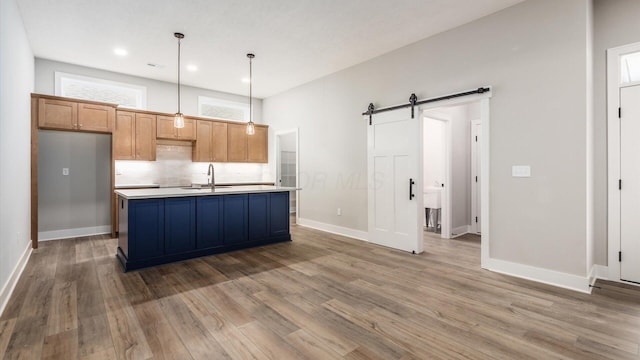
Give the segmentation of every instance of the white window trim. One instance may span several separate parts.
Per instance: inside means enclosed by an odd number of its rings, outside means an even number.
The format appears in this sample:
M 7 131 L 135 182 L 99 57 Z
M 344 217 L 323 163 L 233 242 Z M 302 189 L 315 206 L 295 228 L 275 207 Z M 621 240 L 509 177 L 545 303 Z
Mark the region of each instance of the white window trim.
M 623 70 L 625 66 L 622 65 L 622 59 L 628 55 L 636 54 L 639 52 L 637 51 L 627 51 L 626 53 L 622 54 L 619 55 L 619 63 L 620 61 L 619 68 L 620 73 L 619 76 L 619 80 L 621 87 L 624 86 L 637 85 L 640 81 L 638 80 L 635 81 L 631 81 L 630 74 L 630 70 L 628 67 L 628 62 L 624 65 L 627 65 L 627 70 L 628 82 L 623 75 Z
M 221 118 L 222 117 L 215 117 L 218 119 L 239 122 L 245 122 L 249 121 L 249 104 L 235 101 L 218 99 L 207 96 L 198 96 L 198 116 L 209 118 L 213 118 L 213 117 L 202 114 L 201 107 L 204 104 L 218 106 L 222 106 L 239 109 L 243 110 L 244 114 L 244 119 L 242 120 Z
M 139 109 L 146 109 L 147 103 L 147 87 L 108 80 L 80 75 L 55 71 L 55 96 L 64 96 L 63 92 L 62 85 L 64 79 L 69 79 L 88 82 L 91 83 L 114 87 L 119 87 L 133 90 L 137 92 L 137 98 L 136 100 L 137 106 L 133 107 Z M 132 108 L 130 106 L 120 105 L 122 107 Z

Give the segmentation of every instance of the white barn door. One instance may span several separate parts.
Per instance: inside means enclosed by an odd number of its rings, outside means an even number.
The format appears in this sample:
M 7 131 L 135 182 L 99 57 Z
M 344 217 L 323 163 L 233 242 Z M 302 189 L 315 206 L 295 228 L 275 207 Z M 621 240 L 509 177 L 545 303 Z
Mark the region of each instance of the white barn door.
M 423 251 L 422 224 L 421 220 L 424 212 L 422 205 L 422 167 L 419 154 L 422 150 L 421 137 L 422 131 L 417 108 L 415 118 L 411 119 L 411 108 L 406 108 L 373 115 L 373 122 L 368 127 L 368 193 L 369 211 L 368 218 L 369 242 L 406 251 L 419 253 Z

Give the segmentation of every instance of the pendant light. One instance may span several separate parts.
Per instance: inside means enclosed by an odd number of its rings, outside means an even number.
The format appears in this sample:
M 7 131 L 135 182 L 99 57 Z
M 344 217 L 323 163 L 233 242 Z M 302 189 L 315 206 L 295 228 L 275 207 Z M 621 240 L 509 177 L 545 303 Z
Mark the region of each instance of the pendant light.
M 177 79 L 177 96 L 178 110 L 174 118 L 174 128 L 184 128 L 185 124 L 184 121 L 184 117 L 180 110 L 180 65 L 181 45 L 181 41 L 184 37 L 184 34 L 175 32 L 174 35 L 178 40 L 178 56 Z
M 252 102 L 252 60 L 255 56 L 254 54 L 250 53 L 246 55 L 249 59 L 250 70 L 249 81 L 249 106 L 250 104 L 249 113 L 249 122 L 247 123 L 246 132 L 247 135 L 254 135 L 255 133 L 255 126 L 253 121 L 252 120 L 253 111 Z

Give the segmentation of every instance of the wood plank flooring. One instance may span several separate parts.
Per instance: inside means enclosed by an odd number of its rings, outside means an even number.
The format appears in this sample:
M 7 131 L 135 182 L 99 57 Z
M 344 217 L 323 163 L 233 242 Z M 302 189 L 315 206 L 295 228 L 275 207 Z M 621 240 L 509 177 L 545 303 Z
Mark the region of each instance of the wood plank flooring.
M 123 274 L 115 258 L 116 240 L 104 236 L 45 242 L 34 251 L 7 307 L 0 317 L 0 359 L 557 359 L 638 359 L 640 336 L 640 288 L 602 281 L 591 296 L 481 270 L 478 237 L 468 235 L 454 240 L 442 240 L 425 233 L 425 253 L 413 255 L 293 225 L 293 242 L 213 256 Z

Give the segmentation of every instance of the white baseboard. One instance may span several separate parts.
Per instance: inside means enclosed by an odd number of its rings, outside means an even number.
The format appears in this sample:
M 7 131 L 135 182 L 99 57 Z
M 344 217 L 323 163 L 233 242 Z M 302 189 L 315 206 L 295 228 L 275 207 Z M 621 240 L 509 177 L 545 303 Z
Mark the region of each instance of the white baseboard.
M 356 239 L 364 241 L 368 241 L 368 232 L 339 226 L 320 222 L 302 218 L 298 218 L 298 225 L 323 231 Z
M 469 225 L 464 225 L 452 229 L 451 234 L 451 236 L 452 238 L 464 235 L 471 232 L 470 230 L 471 226 Z
M 69 238 L 95 235 L 111 233 L 111 225 L 102 225 L 104 226 L 89 227 L 59 230 L 38 232 L 38 241 L 44 241 L 53 240 Z
M 542 268 L 495 259 L 489 259 L 485 267 L 488 270 L 512 276 L 526 279 L 559 287 L 590 294 L 591 292 L 589 278 Z
M 0 291 L 0 314 L 1 316 L 16 286 L 32 252 L 31 240 L 29 241 L 22 255 L 15 266 L 8 279 Z
M 596 279 L 609 280 L 608 272 L 608 266 L 607 266 L 595 264 L 591 268 L 589 277 L 590 281 L 590 283 L 592 286 Z

